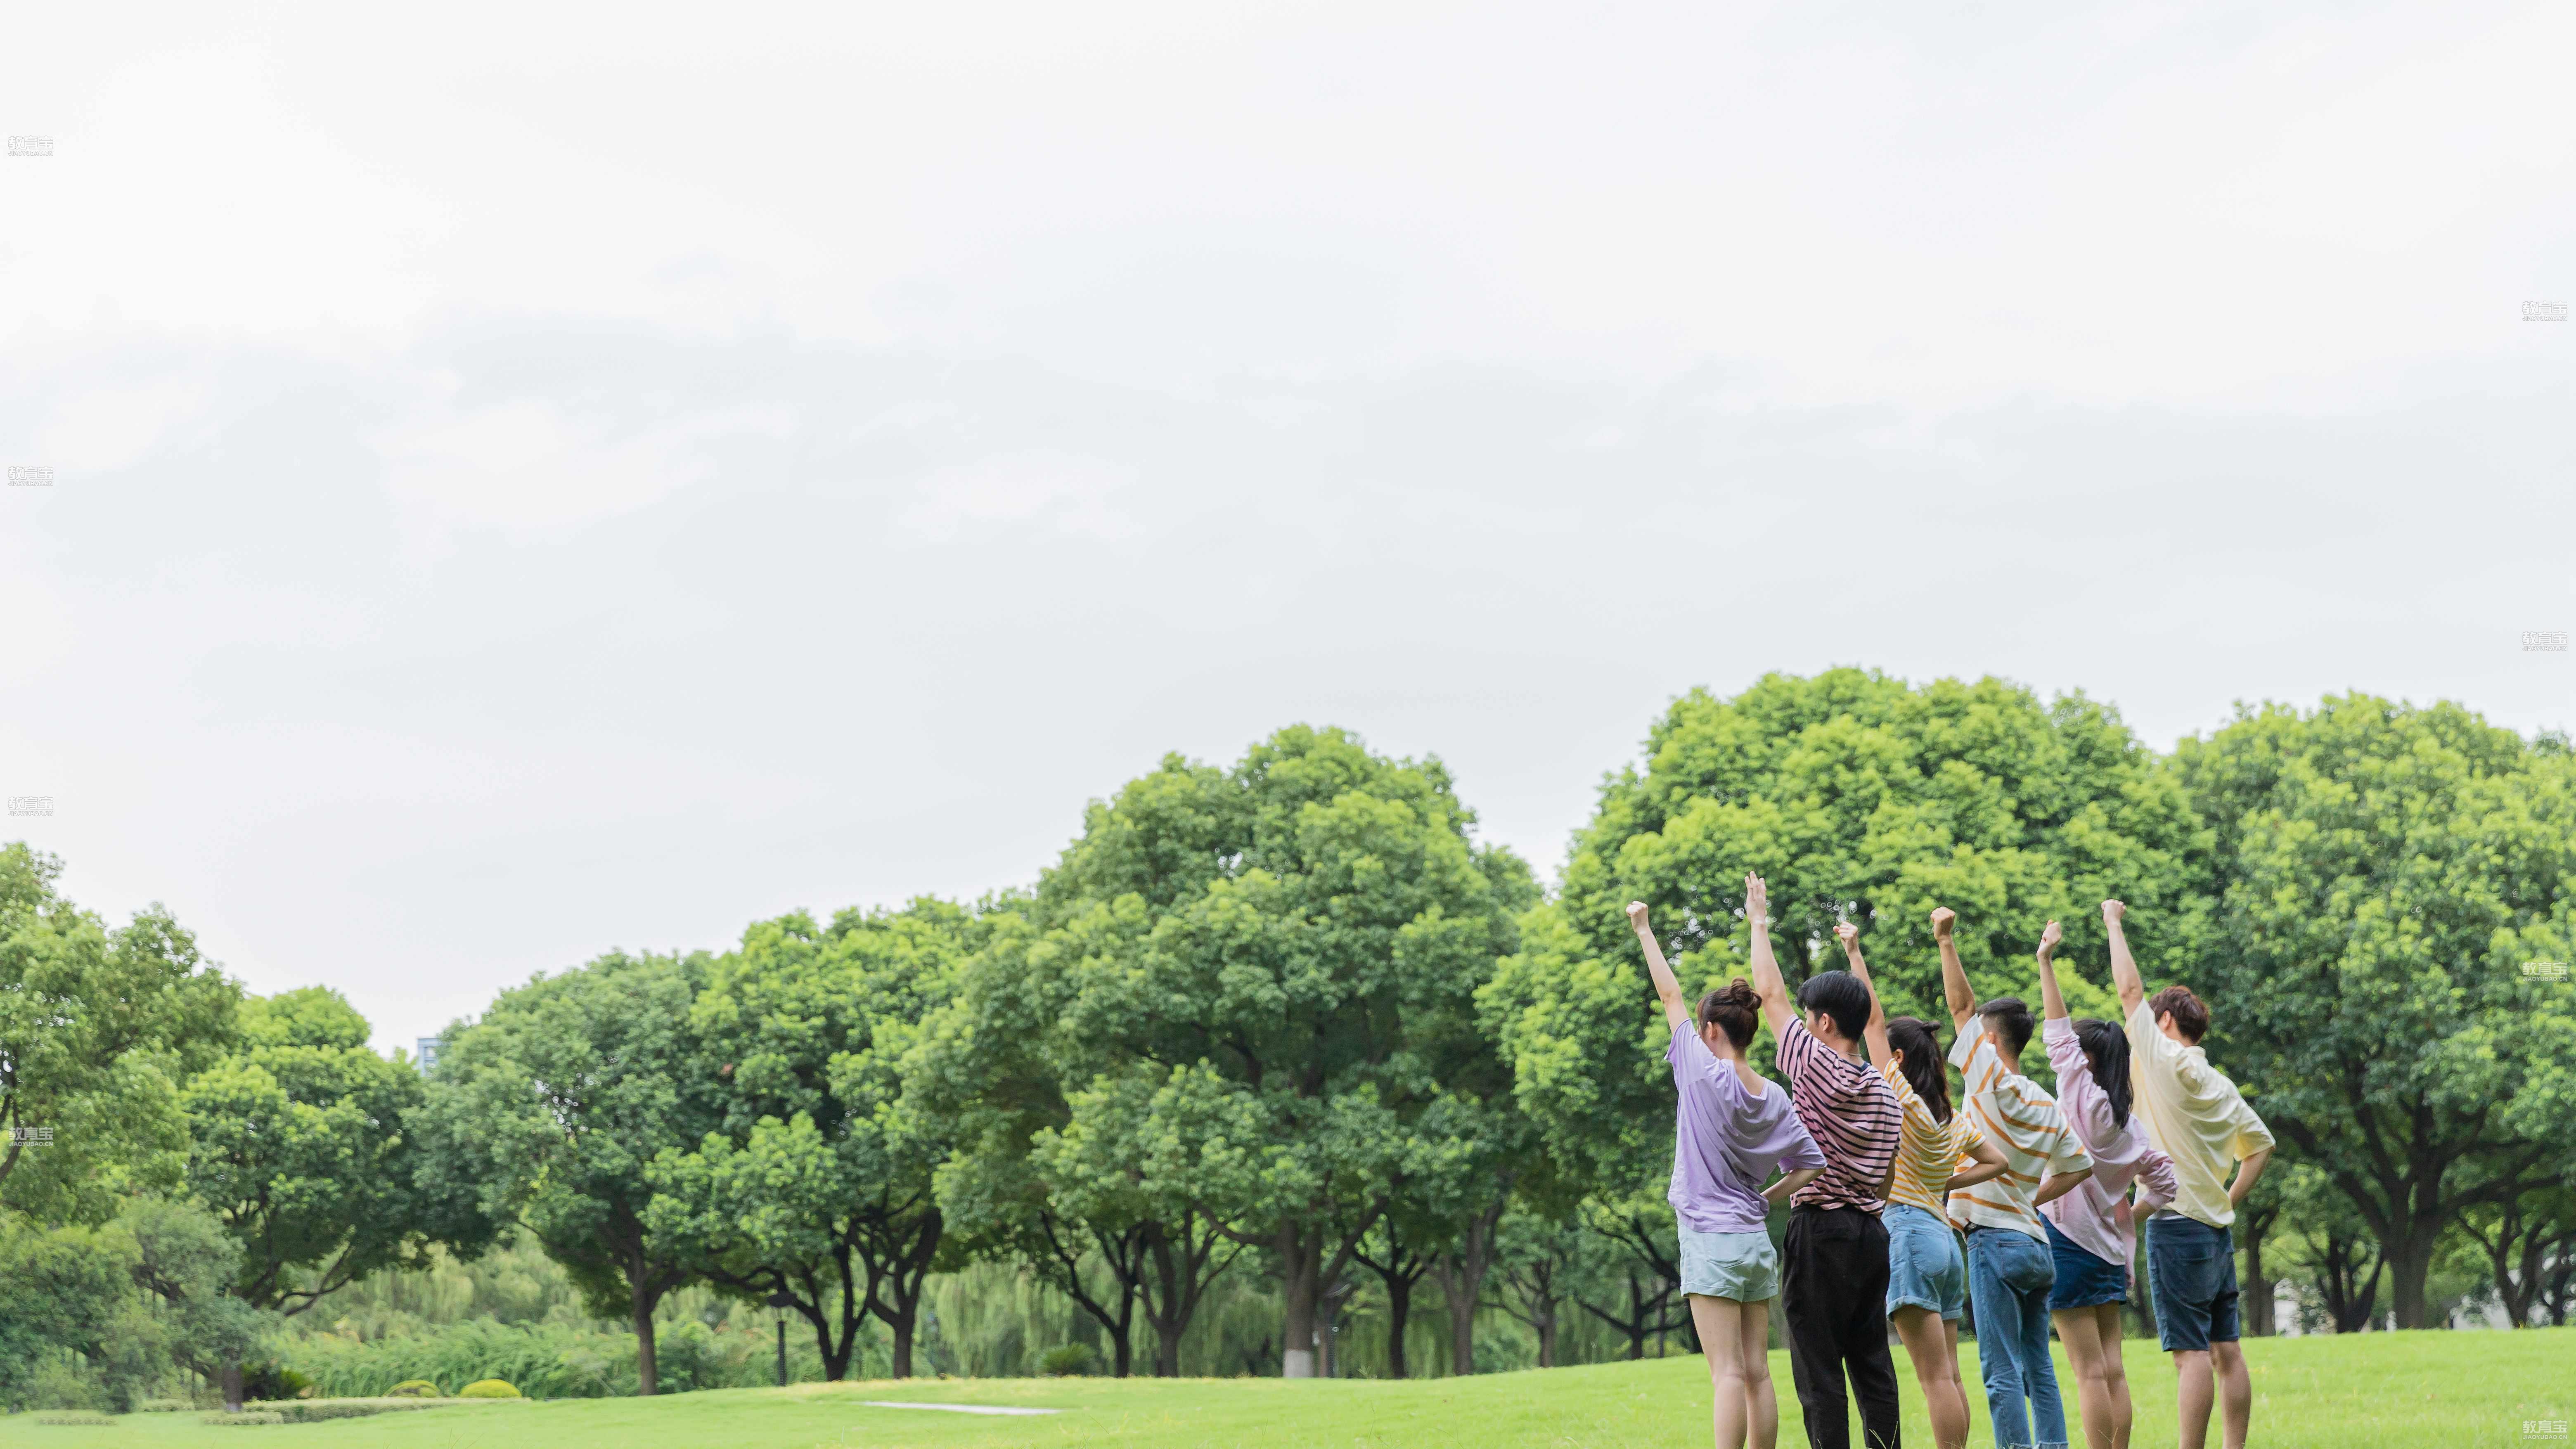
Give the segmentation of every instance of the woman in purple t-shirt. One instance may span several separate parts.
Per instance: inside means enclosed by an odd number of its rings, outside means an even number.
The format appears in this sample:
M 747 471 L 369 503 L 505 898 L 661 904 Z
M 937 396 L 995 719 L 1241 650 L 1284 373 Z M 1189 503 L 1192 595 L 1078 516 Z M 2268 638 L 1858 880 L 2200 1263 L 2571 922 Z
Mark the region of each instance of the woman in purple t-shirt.
M 1742 1449 L 1749 1429 L 1755 1449 L 1771 1449 L 1777 1438 L 1777 1407 L 1768 1367 L 1768 1312 L 1780 1282 L 1779 1259 L 1765 1228 L 1767 1211 L 1823 1171 L 1825 1158 L 1791 1108 L 1787 1092 L 1754 1072 L 1744 1054 L 1754 1035 L 1761 1001 L 1741 977 L 1690 1008 L 1647 923 L 1647 906 L 1639 901 L 1627 907 L 1672 1032 L 1667 1052 L 1678 1093 L 1675 1155 L 1668 1195 L 1676 1213 L 1683 1290 L 1710 1366 L 1714 1393 L 1713 1430 L 1716 1449 Z M 1765 1189 L 1762 1185 L 1776 1168 L 1785 1174 Z

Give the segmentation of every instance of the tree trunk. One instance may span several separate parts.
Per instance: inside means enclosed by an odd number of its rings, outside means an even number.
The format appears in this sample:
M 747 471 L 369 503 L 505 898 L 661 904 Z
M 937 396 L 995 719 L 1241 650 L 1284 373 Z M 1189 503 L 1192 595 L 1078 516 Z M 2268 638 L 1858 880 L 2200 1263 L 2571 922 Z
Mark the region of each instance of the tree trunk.
M 1114 1377 L 1123 1379 L 1132 1376 L 1134 1359 L 1132 1325 L 1127 1316 L 1122 1314 L 1121 1319 L 1110 1332 Z
M 227 1410 L 236 1413 L 243 1411 L 243 1367 L 239 1359 L 228 1359 L 221 1369 L 221 1390 Z
M 2387 1253 L 2392 1297 L 2391 1305 L 2395 1326 L 2400 1329 L 2420 1329 L 2425 1327 L 2428 1308 L 2426 1289 L 2435 1246 L 2433 1233 L 2410 1233 L 2394 1252 Z
M 1340 1309 L 1348 1298 L 1351 1286 L 1343 1280 L 1317 1296 L 1317 1342 L 1318 1376 L 1328 1378 L 1341 1377 L 1335 1335 L 1335 1327 Z
M 900 1380 L 913 1376 L 913 1351 L 918 1299 L 904 1302 L 880 1316 L 889 1326 L 891 1341 L 891 1376 Z
M 638 1396 L 654 1396 L 658 1393 L 657 1346 L 653 1314 L 658 1296 L 635 1284 L 630 1276 L 630 1297 L 631 1319 L 637 1336 Z
M 2274 1213 L 2253 1210 L 2249 1207 L 2240 1219 L 2245 1225 L 2246 1292 L 2242 1296 L 2243 1326 L 2246 1336 L 2269 1337 L 2276 1333 L 2274 1280 L 2265 1275 L 2262 1264 L 2262 1247 L 2266 1230 Z
M 2382 1267 L 2379 1256 L 2365 1252 L 2359 1241 L 2331 1230 L 2327 1233 L 2318 1285 L 2337 1334 L 2363 1331 L 2370 1321 Z
M 1459 1242 L 1433 1260 L 1447 1303 L 1451 1334 L 1452 1373 L 1460 1377 L 1474 1373 L 1473 1352 L 1474 1319 L 1486 1276 L 1491 1268 L 1495 1247 L 1494 1231 L 1507 1203 L 1499 1201 L 1467 1221 Z
M 1389 1371 L 1392 1378 L 1403 1379 L 1409 1376 L 1405 1340 L 1409 1318 L 1410 1298 L 1414 1280 L 1397 1273 L 1382 1274 L 1389 1301 Z
M 1277 1232 L 1277 1249 L 1281 1262 L 1283 1305 L 1283 1343 L 1280 1362 L 1282 1378 L 1299 1379 L 1316 1377 L 1317 1369 L 1315 1349 L 1320 1268 L 1320 1246 L 1293 1224 L 1283 1224 Z
M 1155 1337 L 1155 1372 L 1162 1377 L 1179 1376 L 1180 1344 L 1210 1284 L 1229 1267 L 1241 1246 L 1193 1211 L 1184 1211 L 1171 1221 L 1143 1224 L 1142 1253 L 1134 1276 L 1138 1284 L 1140 1308 Z M 1269 1355 L 1266 1344 L 1260 1357 L 1265 1364 Z

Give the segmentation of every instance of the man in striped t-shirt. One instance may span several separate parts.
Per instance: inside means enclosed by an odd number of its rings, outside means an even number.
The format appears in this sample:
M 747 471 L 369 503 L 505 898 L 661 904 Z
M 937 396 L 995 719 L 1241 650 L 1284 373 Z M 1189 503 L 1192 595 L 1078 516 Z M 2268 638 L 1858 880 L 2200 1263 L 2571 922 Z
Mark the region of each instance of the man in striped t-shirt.
M 1954 914 L 1944 907 L 1932 917 L 1942 963 L 1945 999 L 1958 1033 L 1949 1059 L 1964 1075 L 1968 1109 L 1979 1130 L 2006 1158 L 2005 1172 L 1988 1182 L 1951 1193 L 1948 1216 L 1967 1229 L 1970 1298 L 1995 1439 L 1999 1446 L 2068 1444 L 2068 1433 L 2049 1348 L 2049 1297 L 2056 1271 L 2036 1207 L 2072 1189 L 2090 1176 L 2093 1164 L 2049 1093 L 2019 1071 L 2019 1058 L 2035 1027 L 2028 1005 L 2011 996 L 1978 1004 L 1953 941 Z
M 1900 1443 L 1898 1388 L 1886 1339 L 1885 1300 L 1889 1279 L 1888 1234 L 1880 1221 L 1901 1135 L 1902 1112 L 1885 1079 L 1862 1056 L 1861 1038 L 1873 1008 L 1870 988 L 1847 971 L 1818 972 L 1801 986 L 1794 1012 L 1768 937 L 1767 892 L 1759 876 L 1747 875 L 1747 910 L 1753 987 L 1776 1039 L 1776 1063 L 1789 1080 L 1792 1108 L 1826 1158 L 1825 1172 L 1791 1196 L 1792 1215 L 1783 1244 L 1782 1304 L 1796 1388 L 1812 1449 L 1846 1449 L 1849 1439 L 1845 1377 L 1860 1408 L 1868 1449 L 1893 1449 Z

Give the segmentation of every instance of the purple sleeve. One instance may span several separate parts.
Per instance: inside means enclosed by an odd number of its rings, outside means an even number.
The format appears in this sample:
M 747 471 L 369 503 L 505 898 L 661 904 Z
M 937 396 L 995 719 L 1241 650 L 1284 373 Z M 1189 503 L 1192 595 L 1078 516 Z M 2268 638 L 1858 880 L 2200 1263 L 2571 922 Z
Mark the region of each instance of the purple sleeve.
M 2044 1023 L 2043 1036 L 2049 1060 L 2057 1078 L 2059 1100 L 2067 1121 L 2086 1150 L 2110 1142 L 2119 1135 L 2119 1126 L 2112 1119 L 2109 1101 L 2087 1066 L 2079 1039 L 2069 1018 L 2054 1018 Z
M 2151 1144 L 2142 1122 L 2133 1115 L 2130 1125 L 2131 1136 L 2141 1145 L 2139 1180 L 2144 1186 L 2135 1208 L 2141 1214 L 2149 1214 L 2171 1202 L 2178 1194 L 2178 1184 L 2171 1159 Z

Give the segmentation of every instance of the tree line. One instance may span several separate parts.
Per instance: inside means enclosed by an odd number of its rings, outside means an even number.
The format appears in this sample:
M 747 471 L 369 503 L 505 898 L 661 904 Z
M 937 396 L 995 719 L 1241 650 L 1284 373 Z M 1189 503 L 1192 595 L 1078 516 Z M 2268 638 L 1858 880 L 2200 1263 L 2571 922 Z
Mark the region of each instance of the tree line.
M 298 1314 L 353 1279 L 526 1233 L 567 1273 L 590 1312 L 634 1325 L 640 1392 L 656 1391 L 654 1308 L 683 1285 L 783 1306 L 837 1379 L 872 1322 L 907 1375 L 929 1279 L 977 1260 L 1019 1264 L 1096 1322 L 1116 1372 L 1178 1373 L 1183 1336 L 1221 1274 L 1265 1273 L 1279 1295 L 1276 1372 L 1333 1373 L 1334 1317 L 1365 1282 L 1392 1318 L 1389 1372 L 1405 1373 L 1405 1324 L 1424 1279 L 1436 1288 L 1450 1372 L 1473 1372 L 1479 1308 L 1500 1308 L 1530 1327 L 1545 1365 L 1568 1314 L 1613 1326 L 1632 1351 L 1687 1326 L 1666 1204 L 1671 1090 L 1653 998 L 1622 907 L 1641 898 L 1675 931 L 1675 970 L 1696 990 L 1745 971 L 1741 878 L 1763 871 L 1790 982 L 1829 966 L 1834 925 L 1865 923 L 1889 1008 L 1933 1016 L 1941 993 L 1928 912 L 1956 909 L 1967 968 L 2035 998 L 2029 949 L 2050 917 L 2076 923 L 2058 959 L 2076 1013 L 2116 1017 L 2092 902 L 2122 897 L 2148 981 L 2183 981 L 2224 1007 L 2208 1046 L 2283 1140 L 2280 1163 L 2241 1222 L 2252 1331 L 2268 1331 L 2272 1280 L 2293 1275 L 2338 1328 L 2425 1326 L 2436 1260 L 2478 1262 L 2511 1322 L 2564 1321 L 2576 1272 L 2575 761 L 2564 738 L 2491 728 L 2466 709 L 2340 695 L 2307 712 L 2267 705 L 2163 754 L 2141 745 L 2110 707 L 1990 680 L 1922 684 L 1845 669 L 1678 699 L 1653 725 L 1642 761 L 1608 776 L 1552 890 L 1509 850 L 1484 844 L 1441 762 L 1386 757 L 1336 729 L 1285 728 L 1224 769 L 1173 756 L 1086 809 L 1080 833 L 1032 885 L 984 898 L 759 921 L 725 952 L 615 953 L 511 989 L 447 1034 L 427 1075 L 367 1051 L 367 1024 L 327 990 L 246 999 L 157 907 L 113 931 L 53 893 L 54 862 L 17 845 L 0 856 L 0 1204 L 0 1276 L 56 1285 L 42 1308 L 0 1308 L 0 1334 L 113 1354 L 119 1313 L 240 1392 L 257 1316 Z

